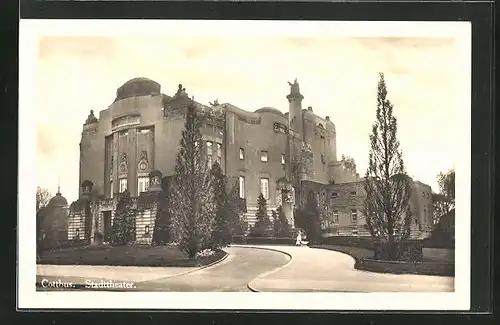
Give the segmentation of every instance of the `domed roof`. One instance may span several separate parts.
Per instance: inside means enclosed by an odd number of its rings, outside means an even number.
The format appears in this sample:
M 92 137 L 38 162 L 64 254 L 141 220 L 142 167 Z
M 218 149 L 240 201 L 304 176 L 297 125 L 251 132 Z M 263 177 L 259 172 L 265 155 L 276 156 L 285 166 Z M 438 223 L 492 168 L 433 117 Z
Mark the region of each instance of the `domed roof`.
M 117 89 L 117 96 L 115 101 L 131 97 L 149 95 L 153 93 L 156 94 L 161 94 L 161 85 L 157 82 L 151 79 L 142 77 L 138 77 L 129 80 Z
M 66 199 L 62 196 L 60 192 L 58 192 L 55 196 L 51 198 L 48 204 L 48 206 L 53 207 L 67 207 L 68 204 Z
M 280 111 L 278 109 L 271 107 L 264 107 L 255 111 L 255 113 L 270 113 L 275 114 L 280 116 L 284 116 L 284 114 Z

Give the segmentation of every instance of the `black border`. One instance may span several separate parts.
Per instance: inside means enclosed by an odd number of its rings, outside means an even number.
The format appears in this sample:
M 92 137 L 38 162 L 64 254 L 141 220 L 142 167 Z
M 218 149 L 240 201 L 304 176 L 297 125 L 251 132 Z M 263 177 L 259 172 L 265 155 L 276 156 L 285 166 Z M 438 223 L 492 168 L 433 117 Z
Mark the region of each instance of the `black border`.
M 76 2 L 70 1 L 58 2 L 35 0 L 21 0 L 20 7 L 21 18 L 38 19 L 82 19 L 86 18 L 111 19 L 137 18 L 144 19 L 243 19 L 318 20 L 427 21 L 472 21 L 472 142 L 471 157 L 472 169 L 471 222 L 472 226 L 471 237 L 471 310 L 481 313 L 490 312 L 492 308 L 493 240 L 493 191 L 494 167 L 493 134 L 494 130 L 493 87 L 493 46 L 494 4 L 490 2 L 465 2 L 461 1 L 424 3 L 410 2 L 361 3 L 293 2 L 256 2 L 252 3 L 204 2 L 169 2 L 165 1 L 149 2 Z M 9 91 L 5 90 L 5 94 L 10 95 L 12 105 L 17 99 L 15 90 L 17 86 L 17 76 L 15 72 L 7 75 L 6 83 L 10 86 Z M 326 320 L 323 315 L 330 312 L 311 312 L 309 314 L 295 313 L 290 320 L 302 321 L 314 318 L 318 321 Z M 349 323 L 358 318 L 373 321 L 380 320 L 383 312 L 369 312 L 373 315 L 368 318 L 360 315 L 352 319 L 350 315 L 345 318 Z M 46 320 L 59 320 L 70 313 L 61 309 L 62 313 L 48 317 L 40 316 Z M 177 317 L 198 319 L 192 312 L 172 315 L 171 321 L 175 321 Z M 88 314 L 80 314 L 76 317 L 82 321 L 90 320 Z M 139 315 L 126 314 L 130 320 L 138 320 Z M 259 311 L 247 311 L 238 313 L 253 318 L 247 313 L 254 313 Z M 17 125 L 17 114 L 8 118 Z M 405 318 L 404 322 L 418 320 L 413 315 L 411 319 Z M 215 312 L 213 318 L 220 318 L 221 312 Z M 287 321 L 285 315 L 280 315 L 280 321 Z M 28 315 L 23 314 L 33 322 L 33 314 Z M 141 320 L 153 320 L 154 315 Z M 16 59 L 10 67 L 18 65 Z M 12 53 L 17 57 L 16 49 Z M 338 321 L 344 320 L 340 315 Z M 206 311 L 198 311 L 205 315 Z M 390 313 L 399 314 L 403 311 Z

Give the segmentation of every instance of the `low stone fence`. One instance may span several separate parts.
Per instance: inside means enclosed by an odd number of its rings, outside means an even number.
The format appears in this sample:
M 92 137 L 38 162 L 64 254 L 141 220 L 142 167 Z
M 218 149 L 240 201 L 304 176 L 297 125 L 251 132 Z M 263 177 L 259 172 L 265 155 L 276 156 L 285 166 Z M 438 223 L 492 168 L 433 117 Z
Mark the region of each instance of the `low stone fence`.
M 289 237 L 253 237 L 237 236 L 233 236 L 232 244 L 237 244 L 260 245 L 295 245 L 296 239 Z
M 420 262 L 385 261 L 377 260 L 366 258 L 361 258 L 356 262 L 355 267 L 356 269 L 361 270 L 381 273 L 404 274 L 435 275 L 433 276 L 455 276 L 455 268 L 454 263 L 440 262 L 429 262 L 431 261 Z
M 431 260 L 435 260 L 453 263 L 455 259 L 455 251 L 454 249 L 442 248 L 427 248 L 423 247 L 423 253 L 424 259 Z

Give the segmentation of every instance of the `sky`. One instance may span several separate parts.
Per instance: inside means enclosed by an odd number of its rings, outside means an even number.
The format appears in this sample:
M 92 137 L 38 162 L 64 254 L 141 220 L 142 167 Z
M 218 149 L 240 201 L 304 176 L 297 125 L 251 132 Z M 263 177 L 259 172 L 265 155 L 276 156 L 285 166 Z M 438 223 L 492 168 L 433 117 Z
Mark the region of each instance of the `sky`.
M 151 78 L 161 84 L 163 93 L 173 95 L 180 83 L 197 102 L 207 104 L 217 98 L 220 103 L 229 103 L 246 110 L 253 111 L 262 107 L 274 107 L 284 112 L 288 110 L 289 81 L 297 78 L 304 98 L 303 109 L 312 106 L 315 113 L 323 117 L 328 115 L 336 126 L 338 159 L 343 154 L 355 158 L 360 175 L 364 175 L 367 165 L 371 126 L 375 119 L 377 82 L 381 71 L 385 74 L 389 99 L 394 105 L 394 113 L 398 123 L 398 134 L 408 174 L 438 191 L 436 180 L 437 173 L 454 168 L 460 144 L 456 142 L 461 130 L 456 126 L 463 112 L 470 112 L 470 105 L 462 90 L 469 67 L 463 64 L 456 39 L 452 37 L 364 37 L 269 35 L 164 35 L 158 34 L 149 36 L 48 36 L 39 38 L 35 77 L 37 184 L 55 194 L 60 179 L 61 192 L 70 202 L 78 198 L 79 145 L 83 123 L 92 109 L 98 117 L 98 112 L 107 108 L 114 100 L 117 88 L 130 79 L 137 77 Z

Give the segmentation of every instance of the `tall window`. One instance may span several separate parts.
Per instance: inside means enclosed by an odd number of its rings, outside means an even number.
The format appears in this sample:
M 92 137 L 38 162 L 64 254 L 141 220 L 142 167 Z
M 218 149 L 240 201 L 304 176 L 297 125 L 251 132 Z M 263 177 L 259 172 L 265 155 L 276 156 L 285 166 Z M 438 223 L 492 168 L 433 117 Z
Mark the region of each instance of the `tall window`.
M 281 164 L 284 165 L 286 160 L 285 159 L 285 154 L 282 154 L 281 157 Z
M 240 198 L 245 198 L 245 178 L 244 176 L 240 176 L 239 179 L 239 194 Z
M 138 187 L 137 185 L 138 191 L 138 195 L 143 192 L 147 192 L 149 189 L 149 177 L 138 177 Z
M 218 142 L 216 146 L 217 148 L 217 155 L 216 159 L 218 164 L 221 165 L 222 148 L 222 145 L 219 143 Z
M 110 181 L 109 184 L 109 194 L 110 198 L 113 198 L 114 190 L 113 185 L 113 181 Z
M 269 198 L 269 179 L 267 178 L 261 178 L 261 192 L 265 199 L 268 200 Z
M 268 160 L 268 152 L 266 151 L 261 151 L 261 159 L 260 157 L 261 162 L 267 162 Z
M 338 193 L 337 192 L 333 192 L 332 194 L 332 198 L 337 198 L 338 197 Z
M 212 164 L 213 147 L 213 143 L 212 142 L 208 142 L 206 143 L 207 147 L 207 153 L 208 163 L 210 167 Z
M 244 159 L 244 150 L 245 149 L 241 148 L 239 150 L 239 159 L 242 160 Z
M 358 219 L 357 211 L 356 209 L 352 209 L 351 212 L 351 219 L 352 223 L 357 223 L 357 217 Z
M 427 212 L 425 208 L 424 210 L 424 223 L 428 222 L 427 221 Z
M 125 191 L 126 189 L 127 191 L 127 179 L 125 178 L 121 178 L 119 181 L 119 192 L 121 193 Z
M 338 223 L 339 221 L 339 215 L 338 210 L 334 210 L 333 213 L 333 221 L 334 223 Z

